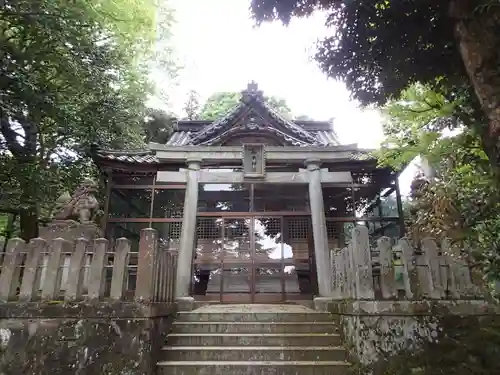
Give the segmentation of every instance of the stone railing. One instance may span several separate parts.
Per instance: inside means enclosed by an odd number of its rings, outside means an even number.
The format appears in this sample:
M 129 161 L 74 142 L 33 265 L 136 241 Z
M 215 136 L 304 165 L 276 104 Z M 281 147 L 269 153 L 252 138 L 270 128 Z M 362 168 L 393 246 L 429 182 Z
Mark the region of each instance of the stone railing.
M 17 238 L 9 240 L 6 252 L 0 255 L 0 302 L 17 301 L 21 302 L 40 301 L 87 301 L 108 299 L 150 302 L 174 302 L 175 273 L 177 256 L 176 251 L 162 250 L 158 243 L 156 230 L 149 228 L 141 230 L 138 252 L 131 252 L 131 242 L 125 238 L 117 239 L 112 247 L 105 238 L 98 238 L 91 242 L 83 238 L 70 241 L 60 238 L 47 241 L 41 238 L 34 239 L 28 244 Z
M 331 257 L 333 292 L 334 299 L 380 300 L 386 300 L 459 299 L 468 299 L 481 298 L 480 288 L 472 282 L 471 271 L 468 263 L 453 250 L 445 240 L 439 247 L 433 239 L 426 239 L 422 241 L 420 248 L 413 247 L 407 238 L 402 238 L 393 246 L 390 238 L 384 236 L 378 240 L 375 248 L 371 247 L 367 228 L 360 226 L 353 229 L 351 241 L 346 248 L 331 250 Z

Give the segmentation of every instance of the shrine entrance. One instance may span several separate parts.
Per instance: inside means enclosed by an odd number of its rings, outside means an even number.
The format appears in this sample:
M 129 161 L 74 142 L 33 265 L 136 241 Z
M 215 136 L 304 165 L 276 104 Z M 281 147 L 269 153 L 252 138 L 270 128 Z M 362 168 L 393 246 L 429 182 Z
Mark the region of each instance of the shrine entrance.
M 332 121 L 289 120 L 268 105 L 261 91 L 253 81 L 242 93 L 238 104 L 216 121 L 179 120 L 167 143 L 150 143 L 147 149 L 139 151 L 91 149 L 91 155 L 106 182 L 107 201 L 104 206 L 103 224 L 107 237 L 112 240 L 122 237 L 130 238 L 134 250 L 138 248 L 141 229 L 151 227 L 157 231 L 159 247 L 178 252 L 174 295 L 181 298 L 194 296 L 197 300 L 256 302 L 307 299 L 315 295 L 327 297 L 332 295 L 331 271 L 329 250 L 345 247 L 347 235 L 355 225 L 366 224 L 373 240 L 383 236 L 404 235 L 404 216 L 397 182 L 398 172 L 389 168 L 380 168 L 371 153 L 354 145 L 340 145 Z
M 197 222 L 196 242 L 193 269 L 192 294 L 196 300 L 211 301 L 226 303 L 279 303 L 291 300 L 302 300 L 311 299 L 316 289 L 313 235 L 308 207 L 307 186 L 259 184 L 252 183 L 228 188 L 206 184 L 200 192 Z

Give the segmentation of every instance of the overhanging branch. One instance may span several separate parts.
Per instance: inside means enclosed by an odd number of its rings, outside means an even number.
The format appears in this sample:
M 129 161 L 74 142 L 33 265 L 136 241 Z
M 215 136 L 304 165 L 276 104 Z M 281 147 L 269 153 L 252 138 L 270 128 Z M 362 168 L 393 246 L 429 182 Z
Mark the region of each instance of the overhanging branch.
M 2 134 L 5 139 L 6 144 L 9 150 L 14 156 L 19 157 L 24 154 L 24 148 L 17 142 L 17 138 L 18 134 L 12 129 L 11 124 L 8 118 L 1 117 L 0 120 L 0 130 Z

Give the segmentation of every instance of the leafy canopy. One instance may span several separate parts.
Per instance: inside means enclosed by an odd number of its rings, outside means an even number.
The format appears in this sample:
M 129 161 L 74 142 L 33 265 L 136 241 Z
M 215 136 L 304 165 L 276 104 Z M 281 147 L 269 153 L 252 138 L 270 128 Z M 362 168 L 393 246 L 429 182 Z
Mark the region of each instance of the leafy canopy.
M 394 168 L 399 169 L 403 168 L 415 158 L 422 155 L 433 163 L 439 162 L 450 151 L 447 147 L 449 140 L 444 136 L 461 130 L 461 123 L 454 115 L 456 108 L 465 99 L 461 98 L 451 102 L 443 95 L 434 91 L 429 85 L 415 84 L 404 90 L 398 100 L 390 100 L 381 110 L 383 118 L 383 130 L 385 138 L 378 153 L 379 161 Z
M 361 0 L 357 1 L 327 0 L 252 0 L 251 4 L 254 17 L 260 22 L 278 19 L 288 24 L 292 17 L 309 15 L 316 10 L 322 10 L 328 13 L 327 24 L 332 32 L 319 43 L 315 58 L 322 69 L 331 77 L 342 79 L 351 91 L 354 97 L 364 103 L 385 103 L 387 98 L 396 97 L 411 83 L 417 81 L 427 83 L 460 85 L 467 80 L 461 57 L 454 38 L 453 20 L 448 16 L 449 2 L 430 0 Z
M 156 8 L 153 0 L 74 0 L 69 3 L 64 0 L 41 0 L 36 2 L 25 0 L 5 0 L 0 15 L 0 25 L 3 31 L 0 37 L 0 107 L 0 134 L 1 206 L 7 211 L 15 209 L 20 212 L 21 228 L 26 239 L 36 235 L 36 222 L 43 205 L 49 205 L 61 189 L 70 189 L 81 175 L 92 173 L 92 168 L 85 154 L 93 142 L 105 147 L 125 147 L 143 144 L 144 103 L 153 88 L 148 79 L 148 70 L 156 56 L 151 49 L 156 38 Z
M 427 236 L 433 236 L 439 239 L 449 238 L 462 247 L 473 249 L 473 256 L 487 276 L 493 279 L 500 276 L 500 219 L 500 196 L 489 167 L 488 159 L 481 146 L 479 137 L 452 116 L 456 108 L 468 99 L 460 96 L 452 103 L 428 86 L 416 84 L 404 90 L 400 99 L 391 101 L 383 108 L 385 141 L 377 156 L 382 164 L 398 168 L 406 165 L 417 156 L 423 157 L 434 170 L 434 177 L 418 178 L 413 183 L 411 196 L 407 206 L 410 212 L 409 223 L 410 234 L 418 241 Z
M 199 111 L 198 119 L 207 120 L 215 120 L 223 116 L 240 102 L 241 93 L 237 92 L 218 92 L 213 94 L 208 98 Z M 280 114 L 288 118 L 292 117 L 291 110 L 284 100 L 273 96 L 265 96 L 264 98 L 265 102 L 273 108 Z
M 454 116 L 459 117 L 463 124 L 481 136 L 481 146 L 487 154 L 493 171 L 500 177 L 500 113 L 497 109 L 500 105 L 500 73 L 498 69 L 500 56 L 497 52 L 500 45 L 500 7 L 497 0 L 450 0 L 444 1 L 420 0 L 251 0 L 251 9 L 257 22 L 261 22 L 278 19 L 287 24 L 294 17 L 302 17 L 312 14 L 316 9 L 327 13 L 327 24 L 331 33 L 318 43 L 315 59 L 326 75 L 344 81 L 354 97 L 364 104 L 383 104 L 388 100 L 399 97 L 406 87 L 417 82 L 428 85 L 451 102 L 460 97 L 467 98 L 464 102 L 456 106 Z

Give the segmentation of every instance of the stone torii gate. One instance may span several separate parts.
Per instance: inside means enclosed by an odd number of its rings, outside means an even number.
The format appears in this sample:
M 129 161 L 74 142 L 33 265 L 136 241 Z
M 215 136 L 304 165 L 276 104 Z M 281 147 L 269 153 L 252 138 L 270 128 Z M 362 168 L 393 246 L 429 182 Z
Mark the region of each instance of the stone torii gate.
M 257 161 L 251 164 L 245 163 L 249 150 L 244 146 L 202 147 L 198 146 L 180 147 L 173 147 L 157 144 L 150 144 L 150 148 L 155 151 L 159 159 L 186 163 L 187 167 L 174 171 L 158 171 L 156 182 L 185 183 L 186 189 L 178 265 L 176 279 L 176 297 L 180 299 L 190 299 L 191 268 L 195 242 L 196 220 L 199 183 L 225 183 L 230 184 L 257 181 L 264 183 L 308 184 L 311 216 L 313 226 L 314 248 L 316 262 L 319 294 L 324 298 L 332 295 L 329 254 L 322 189 L 323 183 L 341 183 L 350 184 L 352 180 L 351 172 L 346 171 L 330 172 L 327 168 L 321 169 L 321 163 L 327 161 L 352 160 L 353 150 L 345 146 L 326 147 L 319 149 L 315 147 L 276 147 L 260 145 L 261 149 Z M 266 163 L 274 161 L 281 162 L 287 161 L 302 162 L 306 168 L 293 172 L 266 172 Z M 204 163 L 215 163 L 233 162 L 237 159 L 242 161 L 243 170 L 234 172 L 220 172 L 202 168 Z

